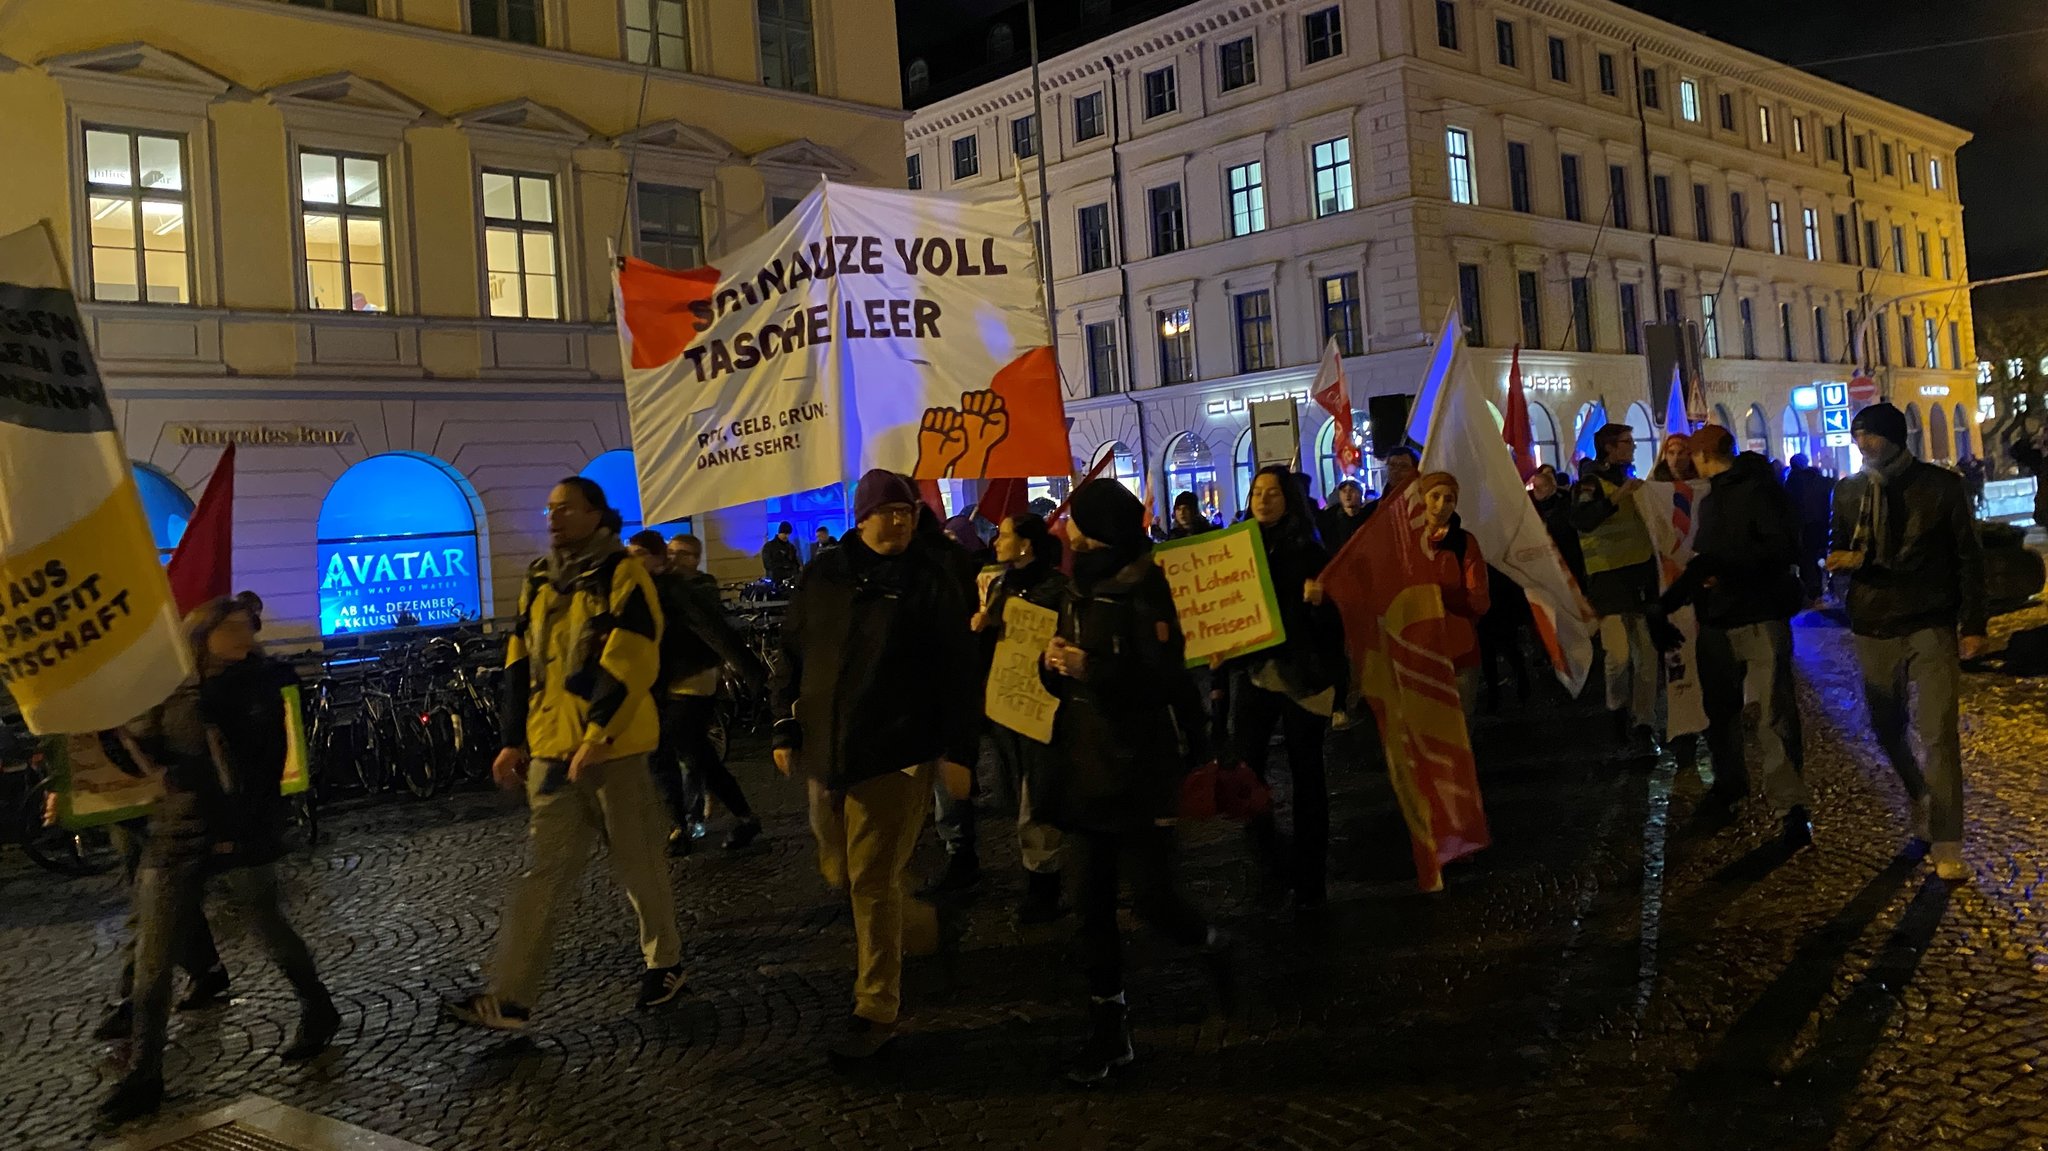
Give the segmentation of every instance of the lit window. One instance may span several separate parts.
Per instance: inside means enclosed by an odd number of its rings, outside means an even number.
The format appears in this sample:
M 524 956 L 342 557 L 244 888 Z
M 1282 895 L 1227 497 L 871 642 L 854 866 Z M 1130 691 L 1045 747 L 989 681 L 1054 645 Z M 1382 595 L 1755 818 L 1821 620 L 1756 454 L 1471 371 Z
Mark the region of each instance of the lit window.
M 1697 123 L 1701 119 L 1701 113 L 1698 85 L 1696 81 L 1689 78 L 1681 78 L 1679 88 L 1681 115 L 1685 121 Z
M 1162 384 L 1175 384 L 1191 382 L 1195 377 L 1194 352 L 1191 311 L 1188 307 L 1158 311 L 1156 315 L 1159 327 L 1161 378 Z
M 192 302 L 192 276 L 188 230 L 189 208 L 183 137 L 106 128 L 88 128 L 85 132 L 87 201 L 92 295 L 96 300 L 183 304 Z
M 489 312 L 494 316 L 553 320 L 560 318 L 558 245 L 551 176 L 486 169 L 482 174 Z
M 300 151 L 302 225 L 307 305 L 314 310 L 386 311 L 390 310 L 387 224 L 380 159 L 326 152 Z
M 1820 238 L 1817 209 L 1809 207 L 1803 209 L 1803 231 L 1807 258 L 1811 261 L 1819 261 L 1821 257 Z
M 1450 128 L 1446 132 L 1450 185 L 1450 197 L 1452 201 L 1461 204 L 1473 204 L 1475 200 L 1470 151 L 1470 133 L 1464 129 Z
M 687 21 L 683 0 L 626 0 L 626 57 L 630 63 L 649 64 L 665 69 L 687 71 L 690 66 Z
M 1795 152 L 1802 153 L 1807 151 L 1804 117 L 1791 117 L 1791 129 L 1792 145 Z
M 1234 307 L 1237 329 L 1239 370 L 1246 373 L 1264 370 L 1277 366 L 1274 348 L 1272 301 L 1270 291 L 1260 290 L 1239 294 L 1234 298 Z
M 1929 185 L 1932 190 L 1940 190 L 1943 186 L 1943 166 L 1941 158 L 1931 157 L 1928 162 L 1929 168 Z
M 1262 170 L 1262 163 L 1256 161 L 1229 169 L 1228 174 L 1232 236 L 1242 236 L 1263 231 L 1266 227 L 1266 217 Z
M 1760 137 L 1762 143 L 1767 144 L 1775 143 L 1775 128 L 1772 108 L 1765 106 L 1759 106 L 1758 110 Z
M 1315 144 L 1312 154 L 1317 217 L 1350 210 L 1355 207 L 1350 144 L 1348 136 Z

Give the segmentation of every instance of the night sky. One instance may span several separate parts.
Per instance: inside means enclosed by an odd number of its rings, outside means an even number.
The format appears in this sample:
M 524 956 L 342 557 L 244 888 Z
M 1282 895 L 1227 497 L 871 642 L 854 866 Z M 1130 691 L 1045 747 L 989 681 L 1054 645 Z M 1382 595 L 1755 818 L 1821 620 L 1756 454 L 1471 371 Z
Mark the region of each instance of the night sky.
M 1628 6 L 1944 120 L 1976 135 L 1957 157 L 1971 274 L 1976 279 L 2048 267 L 2048 4 L 2040 0 L 1619 0 Z M 1018 0 L 897 0 L 903 60 L 926 54 L 935 60 L 935 82 L 946 61 L 977 57 L 979 31 L 993 15 L 1013 18 L 1021 51 L 1023 26 Z M 1078 0 L 1039 0 L 1050 55 L 1068 47 L 1062 32 L 1083 40 L 1099 33 L 1070 28 Z M 1115 0 L 1116 25 L 1178 6 L 1173 0 Z M 1984 43 L 1947 46 L 1950 42 L 2031 30 L 2037 33 Z M 1820 65 L 1817 61 L 1919 48 L 1870 60 Z M 974 83 L 1012 70 L 998 65 L 959 78 Z

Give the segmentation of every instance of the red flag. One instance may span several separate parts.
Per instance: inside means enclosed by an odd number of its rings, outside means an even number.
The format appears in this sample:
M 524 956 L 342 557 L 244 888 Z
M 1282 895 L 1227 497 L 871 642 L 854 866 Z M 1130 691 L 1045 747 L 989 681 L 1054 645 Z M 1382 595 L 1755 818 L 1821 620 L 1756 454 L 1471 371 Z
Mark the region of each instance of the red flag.
M 1067 498 L 1062 500 L 1051 515 L 1047 517 L 1048 529 L 1057 529 L 1067 514 L 1073 491 L 1077 491 L 1082 486 L 1098 478 L 1114 457 L 1114 453 L 1105 452 L 1080 480 L 1071 487 Z
M 1325 352 L 1311 391 L 1312 398 L 1331 416 L 1335 424 L 1333 445 L 1335 459 L 1340 473 L 1356 474 L 1362 461 L 1362 455 L 1353 435 L 1354 414 L 1337 341 L 1333 338 L 1327 342 Z
M 1410 833 L 1419 886 L 1424 891 L 1442 890 L 1441 866 L 1491 844 L 1452 656 L 1444 600 L 1422 527 L 1422 507 L 1411 480 L 1387 493 L 1378 508 L 1331 561 L 1320 577 L 1329 598 L 1339 608 L 1356 686 L 1377 717 L 1393 785 Z
M 180 614 L 216 598 L 232 594 L 232 535 L 235 445 L 230 443 L 222 454 L 186 530 L 169 561 L 166 572 Z
M 1510 377 L 1502 433 L 1505 442 L 1511 450 L 1517 470 L 1525 483 L 1534 475 L 1539 465 L 1534 451 L 1533 431 L 1527 400 L 1519 365 L 1519 344 L 1515 344 L 1512 356 Z
M 1028 481 L 1020 478 L 990 480 L 977 509 L 977 513 L 987 522 L 999 524 L 1005 519 L 1028 511 Z
M 942 491 L 936 479 L 919 479 L 914 481 L 916 485 L 923 503 L 931 509 L 941 522 L 948 518 Z

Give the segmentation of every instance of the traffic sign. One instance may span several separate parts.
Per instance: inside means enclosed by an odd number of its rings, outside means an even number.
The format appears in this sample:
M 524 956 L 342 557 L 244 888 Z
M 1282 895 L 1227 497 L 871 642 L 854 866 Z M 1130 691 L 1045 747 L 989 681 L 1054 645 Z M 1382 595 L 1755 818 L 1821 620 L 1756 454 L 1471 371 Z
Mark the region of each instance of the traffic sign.
M 1820 403 L 1822 407 L 1846 407 L 1848 403 L 1848 389 L 1846 385 L 1835 383 L 1828 383 L 1821 385 Z
M 1825 436 L 1825 445 L 1831 448 L 1851 446 L 1853 438 L 1849 433 L 1843 432 L 1841 433 L 1830 433 Z
M 1822 412 L 1822 431 L 1827 434 L 1849 434 L 1851 430 L 1850 414 L 1846 408 L 1825 408 Z
M 1848 399 L 1857 404 L 1874 404 L 1879 398 L 1879 390 L 1876 382 L 1871 377 L 1859 375 L 1853 378 L 1847 386 Z

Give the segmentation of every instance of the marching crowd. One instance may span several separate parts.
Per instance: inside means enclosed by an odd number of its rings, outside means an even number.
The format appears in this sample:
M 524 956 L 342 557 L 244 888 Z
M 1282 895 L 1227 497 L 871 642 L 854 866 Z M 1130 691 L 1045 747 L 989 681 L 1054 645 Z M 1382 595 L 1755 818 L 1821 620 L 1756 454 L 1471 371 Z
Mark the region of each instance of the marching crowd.
M 556 924 L 599 840 L 637 918 L 644 969 L 637 1006 L 650 1010 L 688 993 L 674 891 L 663 853 L 687 852 L 703 788 L 732 816 L 728 848 L 752 843 L 762 826 L 710 737 L 720 669 L 767 687 L 774 715 L 773 764 L 805 785 L 820 874 L 849 902 L 858 952 L 849 1014 L 829 1049 L 838 1062 L 870 1059 L 898 1038 L 904 958 L 956 948 L 962 928 L 958 893 L 976 884 L 974 773 L 986 739 L 1006 793 L 1014 795 L 1026 883 L 1019 919 L 1044 924 L 1076 910 L 1090 1026 L 1067 1074 L 1092 1084 L 1133 1059 L 1117 912 L 1124 887 L 1138 920 L 1198 957 L 1221 1006 L 1233 998 L 1233 941 L 1175 882 L 1176 827 L 1190 774 L 1218 761 L 1262 779 L 1277 736 L 1292 780 L 1286 830 L 1259 794 L 1242 804 L 1247 840 L 1271 887 L 1305 917 L 1326 905 L 1329 800 L 1324 757 L 1331 727 L 1368 723 L 1323 576 L 1333 557 L 1380 508 L 1404 500 L 1451 624 L 1444 635 L 1468 710 L 1502 654 L 1521 677 L 1514 585 L 1494 576 L 1458 514 L 1459 482 L 1399 448 L 1387 457 L 1388 497 L 1370 501 L 1350 482 L 1319 512 L 1289 468 L 1260 469 L 1248 492 L 1286 637 L 1281 645 L 1193 669 L 1144 505 L 1117 481 L 1085 481 L 1051 518 L 1025 512 L 1002 520 L 986 557 L 976 535 L 949 534 L 906 477 L 876 469 L 853 491 L 853 529 L 803 565 L 786 523 L 763 559 L 796 586 L 774 658 L 764 666 L 726 622 L 694 537 L 619 536 L 620 521 L 598 484 L 573 476 L 552 489 L 547 510 L 550 550 L 529 568 L 508 642 L 497 782 L 527 795 L 530 865 L 510 884 L 485 988 L 445 1005 L 453 1019 L 506 1032 L 526 1028 L 542 998 Z M 1911 456 L 1899 410 L 1878 403 L 1854 421 L 1865 469 L 1833 490 L 1823 559 L 1787 484 L 1718 425 L 1667 438 L 1656 475 L 1698 494 L 1690 562 L 1668 570 L 1637 499 L 1632 433 L 1610 424 L 1573 484 L 1546 468 L 1531 477 L 1530 498 L 1597 622 L 1615 739 L 1631 757 L 1655 755 L 1690 607 L 1713 779 L 1702 817 L 1726 819 L 1751 788 L 1745 743 L 1755 739 L 1763 791 L 1793 852 L 1814 841 L 1791 666 L 1792 616 L 1813 601 L 1822 571 L 1848 574 L 1847 608 L 1875 735 L 1913 797 L 1913 836 L 1929 843 L 1941 877 L 1963 879 L 1957 661 L 1980 652 L 1986 623 L 1980 557 L 1962 481 Z M 173 966 L 192 977 L 184 1008 L 216 1001 L 228 984 L 202 913 L 209 876 L 221 873 L 303 1004 L 285 1059 L 311 1058 L 335 1036 L 341 1020 L 281 902 L 275 870 L 283 821 L 278 792 L 285 754 L 279 669 L 257 650 L 252 605 L 221 599 L 187 618 L 199 678 L 119 734 L 128 755 L 166 769 L 168 793 L 135 836 L 132 959 L 103 1035 L 132 1034 L 131 1069 L 101 1111 L 116 1122 L 158 1107 Z M 1011 599 L 1056 613 L 1057 625 L 1039 660 L 1042 684 L 1059 702 L 1050 745 L 983 721 L 983 690 Z M 912 893 L 906 873 L 932 803 L 952 860 L 925 892 Z M 1208 530 L 1197 501 L 1175 499 L 1170 535 Z M 983 591 L 983 561 L 1001 568 Z

